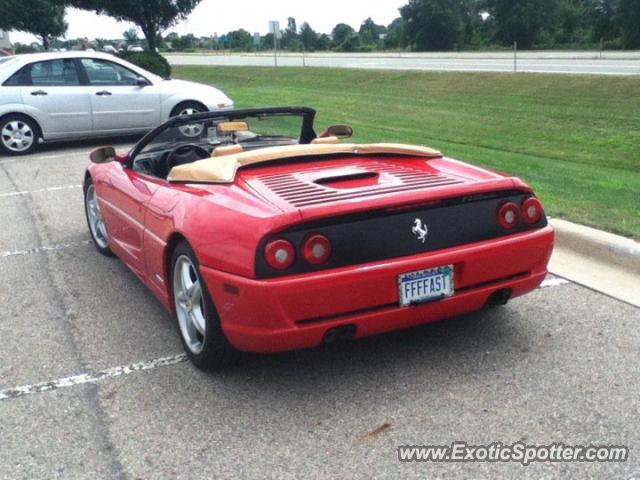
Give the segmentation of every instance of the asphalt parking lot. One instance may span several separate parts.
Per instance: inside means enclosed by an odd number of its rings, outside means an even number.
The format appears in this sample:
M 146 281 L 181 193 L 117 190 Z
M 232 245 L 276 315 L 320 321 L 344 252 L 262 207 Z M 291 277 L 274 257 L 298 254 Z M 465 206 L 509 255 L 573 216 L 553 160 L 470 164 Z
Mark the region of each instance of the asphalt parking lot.
M 92 143 L 44 147 L 39 153 L 20 158 L 0 157 L 0 462 L 0 478 L 140 478 L 364 478 L 396 476 L 406 478 L 640 478 L 640 310 L 578 285 L 556 281 L 504 307 L 409 331 L 318 350 L 251 358 L 224 372 L 202 373 L 183 360 L 179 338 L 171 319 L 152 295 L 118 260 L 101 257 L 88 242 L 80 185 Z M 544 463 L 524 467 L 517 464 L 459 463 L 404 464 L 397 461 L 399 445 L 446 445 L 458 440 L 473 444 L 510 443 L 522 440 L 528 444 L 627 445 L 632 449 L 628 463 Z M 54 382 L 74 375 L 74 381 Z

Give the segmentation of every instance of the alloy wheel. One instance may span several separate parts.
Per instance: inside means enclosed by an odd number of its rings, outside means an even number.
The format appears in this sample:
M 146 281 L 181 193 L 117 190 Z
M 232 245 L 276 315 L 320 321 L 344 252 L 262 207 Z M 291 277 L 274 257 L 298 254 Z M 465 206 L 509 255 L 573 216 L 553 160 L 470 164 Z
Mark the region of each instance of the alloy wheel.
M 87 214 L 92 235 L 94 239 L 100 248 L 104 249 L 108 248 L 108 235 L 105 223 L 101 211 L 94 185 L 92 184 L 87 188 L 86 199 L 86 206 Z
M 194 124 L 190 124 L 179 127 L 180 132 L 185 136 L 192 138 L 200 136 L 204 129 L 201 123 L 196 123 Z M 201 113 L 200 110 L 190 107 L 189 108 L 185 108 L 179 112 L 178 116 L 187 116 L 196 114 Z
M 176 311 L 180 330 L 186 345 L 193 354 L 197 355 L 203 352 L 206 334 L 206 325 L 204 301 L 201 282 L 196 267 L 189 257 L 182 254 L 175 262 L 173 272 L 173 291 Z

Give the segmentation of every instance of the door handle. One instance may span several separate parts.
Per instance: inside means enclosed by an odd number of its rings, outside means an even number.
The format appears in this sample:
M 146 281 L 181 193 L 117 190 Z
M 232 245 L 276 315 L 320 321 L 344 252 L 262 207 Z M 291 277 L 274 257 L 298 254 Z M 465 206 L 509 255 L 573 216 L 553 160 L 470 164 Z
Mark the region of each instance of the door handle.
M 44 96 L 48 95 L 48 93 L 42 90 L 38 90 L 36 91 L 32 91 L 31 94 L 33 96 Z
M 111 96 L 112 94 L 111 92 L 104 90 L 96 93 L 96 95 L 101 96 Z

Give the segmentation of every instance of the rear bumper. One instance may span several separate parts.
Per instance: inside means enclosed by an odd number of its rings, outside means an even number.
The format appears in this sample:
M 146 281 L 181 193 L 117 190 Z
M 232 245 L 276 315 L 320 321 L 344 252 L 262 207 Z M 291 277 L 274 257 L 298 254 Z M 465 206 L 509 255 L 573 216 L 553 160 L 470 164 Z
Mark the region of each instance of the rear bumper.
M 551 227 L 541 229 L 498 239 L 408 257 L 308 274 L 268 280 L 254 280 L 201 267 L 202 273 L 218 310 L 225 333 L 232 344 L 241 351 L 269 353 L 320 346 L 327 330 L 346 325 L 356 325 L 358 338 L 411 327 L 482 309 L 493 292 L 511 288 L 512 297 L 520 296 L 537 288 L 547 275 L 547 265 L 553 249 L 554 233 Z M 450 264 L 454 265 L 455 295 L 441 301 L 414 307 L 399 308 L 397 279 L 400 274 Z

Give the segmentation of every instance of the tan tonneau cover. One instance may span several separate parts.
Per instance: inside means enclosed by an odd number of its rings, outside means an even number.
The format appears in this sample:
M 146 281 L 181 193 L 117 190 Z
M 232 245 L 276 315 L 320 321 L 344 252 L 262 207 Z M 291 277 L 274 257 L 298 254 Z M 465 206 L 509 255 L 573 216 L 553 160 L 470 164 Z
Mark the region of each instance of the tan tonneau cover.
M 284 159 L 317 156 L 326 156 L 343 154 L 350 155 L 394 155 L 431 158 L 441 157 L 441 152 L 427 147 L 398 144 L 382 143 L 380 144 L 336 144 L 326 145 L 322 144 L 298 145 L 265 148 L 226 156 L 207 159 L 184 165 L 174 167 L 169 174 L 168 180 L 172 182 L 219 183 L 233 183 L 238 169 L 244 166 Z

